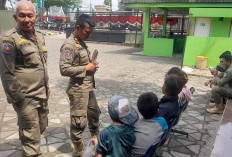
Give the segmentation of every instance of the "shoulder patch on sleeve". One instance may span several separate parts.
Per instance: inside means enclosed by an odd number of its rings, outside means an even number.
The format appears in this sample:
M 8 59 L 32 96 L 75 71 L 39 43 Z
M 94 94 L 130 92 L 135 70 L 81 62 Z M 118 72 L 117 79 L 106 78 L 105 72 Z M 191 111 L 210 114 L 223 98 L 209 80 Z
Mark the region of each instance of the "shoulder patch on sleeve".
M 13 51 L 13 47 L 12 44 L 8 43 L 4 42 L 6 43 L 3 43 L 3 47 L 2 50 L 3 48 L 3 53 L 6 55 L 11 55 L 12 51 Z
M 67 60 L 71 60 L 72 58 L 72 52 L 70 50 L 66 50 L 65 53 L 65 59 Z

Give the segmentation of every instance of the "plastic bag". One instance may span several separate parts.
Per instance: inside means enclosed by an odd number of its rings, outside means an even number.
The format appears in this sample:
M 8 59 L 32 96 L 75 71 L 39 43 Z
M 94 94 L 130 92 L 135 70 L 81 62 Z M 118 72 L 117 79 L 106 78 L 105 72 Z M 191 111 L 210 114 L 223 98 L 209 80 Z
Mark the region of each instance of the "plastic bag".
M 95 155 L 95 147 L 91 139 L 88 143 L 88 145 L 87 145 L 85 153 L 84 152 L 83 157 L 91 157 Z

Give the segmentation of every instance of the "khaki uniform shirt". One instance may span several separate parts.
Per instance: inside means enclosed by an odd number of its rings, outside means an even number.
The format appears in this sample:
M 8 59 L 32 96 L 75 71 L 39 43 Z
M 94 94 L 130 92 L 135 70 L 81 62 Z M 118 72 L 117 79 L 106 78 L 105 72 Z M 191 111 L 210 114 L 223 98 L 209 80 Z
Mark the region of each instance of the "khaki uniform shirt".
M 221 87 L 227 87 L 232 88 L 232 64 L 230 64 L 230 65 L 224 73 L 222 78 L 217 78 L 215 82 L 217 83 L 215 84 Z
M 38 98 L 47 99 L 48 95 L 48 87 L 47 62 L 47 50 L 42 33 L 35 31 L 34 33 L 36 37 L 36 41 L 28 37 L 17 27 L 11 30 L 5 34 L 1 37 L 0 48 L 0 66 L 1 78 L 4 89 L 9 103 L 13 103 L 21 101 L 26 97 Z
M 90 63 L 90 53 L 87 48 L 87 47 L 83 41 L 81 42 L 76 39 L 75 38 L 73 34 L 71 34 L 71 35 L 63 44 L 60 50 L 61 54 L 60 55 L 60 71 L 62 76 L 68 76 L 70 77 L 69 84 L 67 89 L 67 93 L 78 92 L 83 92 L 92 91 L 93 89 L 93 81 L 94 83 L 93 77 L 94 73 L 92 72 L 87 72 L 86 69 L 87 64 Z

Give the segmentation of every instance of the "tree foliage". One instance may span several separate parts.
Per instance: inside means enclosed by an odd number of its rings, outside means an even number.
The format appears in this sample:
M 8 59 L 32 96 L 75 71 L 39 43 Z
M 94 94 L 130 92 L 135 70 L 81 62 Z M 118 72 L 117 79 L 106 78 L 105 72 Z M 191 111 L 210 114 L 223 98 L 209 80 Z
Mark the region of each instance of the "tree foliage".
M 44 7 L 46 8 L 48 4 L 48 7 L 53 6 L 62 6 L 66 11 L 67 9 L 68 8 L 73 8 L 71 7 L 76 5 L 79 6 L 82 4 L 82 0 L 44 0 Z M 36 0 L 32 0 L 33 3 L 35 3 L 38 1 Z
M 104 4 L 110 6 L 112 6 L 112 1 L 110 0 L 104 0 Z
M 5 10 L 5 8 L 6 0 L 0 0 L 0 10 Z

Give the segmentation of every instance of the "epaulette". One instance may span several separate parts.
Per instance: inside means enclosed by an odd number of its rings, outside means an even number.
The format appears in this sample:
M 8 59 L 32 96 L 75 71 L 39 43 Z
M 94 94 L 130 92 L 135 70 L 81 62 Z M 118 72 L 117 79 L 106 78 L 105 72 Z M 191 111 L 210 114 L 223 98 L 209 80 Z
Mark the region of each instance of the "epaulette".
M 43 42 L 44 42 L 44 37 L 43 33 L 37 30 L 34 31 L 37 33 L 39 39 Z
M 74 42 L 70 37 L 66 39 L 64 43 L 64 44 L 68 44 L 73 45 Z
M 7 36 L 11 36 L 12 34 L 17 32 L 18 31 L 14 28 L 10 30 L 3 34 L 3 35 Z
M 42 36 L 44 36 L 42 32 L 37 30 L 36 29 L 36 33 L 37 33 Z
M 79 48 L 76 50 L 80 51 L 84 49 L 83 47 Z
M 42 34 L 42 32 L 38 30 L 34 30 L 37 32 Z
M 10 30 L 3 34 L 2 34 L 1 38 L 1 42 L 4 43 L 8 43 L 12 45 L 14 45 L 13 34 L 17 32 L 17 30 L 13 28 L 13 29 Z

